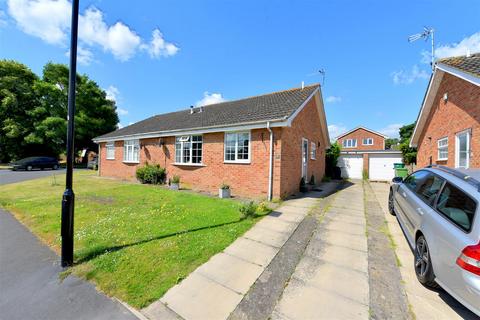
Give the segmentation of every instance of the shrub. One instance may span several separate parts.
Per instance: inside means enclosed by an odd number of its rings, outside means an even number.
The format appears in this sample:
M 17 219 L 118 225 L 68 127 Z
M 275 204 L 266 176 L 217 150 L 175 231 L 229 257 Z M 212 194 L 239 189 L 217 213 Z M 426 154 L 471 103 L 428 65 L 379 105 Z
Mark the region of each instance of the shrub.
M 180 182 L 180 176 L 176 175 L 174 175 L 171 179 L 170 183 L 171 182 L 173 184 L 179 184 Z
M 230 187 L 228 184 L 224 183 L 222 183 L 221 187 L 220 185 L 220 189 L 226 190 L 231 188 Z
M 155 165 L 151 165 L 147 163 L 143 166 L 138 168 L 136 171 L 136 176 L 138 180 L 142 183 L 147 184 L 161 184 L 165 182 L 166 176 L 166 172 L 165 168 L 160 167 L 160 165 L 156 164 Z
M 305 179 L 302 177 L 300 181 L 299 187 L 299 191 L 302 192 L 306 192 L 307 190 L 306 186 Z
M 250 201 L 250 202 L 242 204 L 239 209 L 239 210 L 241 214 L 241 219 L 252 218 L 256 216 L 256 212 L 258 207 L 255 203 L 254 201 Z
M 268 203 L 264 201 L 259 204 L 256 211 L 261 214 L 267 214 L 271 212 L 272 210 L 268 205 Z

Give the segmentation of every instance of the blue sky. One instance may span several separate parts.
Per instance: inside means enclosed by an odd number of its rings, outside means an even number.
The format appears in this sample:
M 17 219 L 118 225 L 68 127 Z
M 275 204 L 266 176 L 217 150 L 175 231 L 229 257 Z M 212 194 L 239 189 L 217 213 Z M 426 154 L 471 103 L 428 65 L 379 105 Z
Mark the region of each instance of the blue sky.
M 429 49 L 429 42 L 407 43 L 407 36 L 421 31 L 424 25 L 434 26 L 438 49 L 436 55 L 440 57 L 480 51 L 480 1 L 384 1 L 230 1 L 131 1 L 81 0 L 80 53 L 78 71 L 89 75 L 116 100 L 123 126 L 155 114 L 178 110 L 200 103 L 234 99 L 301 86 L 301 80 L 310 83 L 323 81 L 316 70 L 325 69 L 326 73 L 323 94 L 330 132 L 334 136 L 359 124 L 394 136 L 399 126 L 415 121 L 428 81 L 430 69 L 422 52 Z M 66 0 L 0 0 L 0 58 L 14 59 L 26 64 L 38 75 L 47 61 L 68 63 L 70 1 Z

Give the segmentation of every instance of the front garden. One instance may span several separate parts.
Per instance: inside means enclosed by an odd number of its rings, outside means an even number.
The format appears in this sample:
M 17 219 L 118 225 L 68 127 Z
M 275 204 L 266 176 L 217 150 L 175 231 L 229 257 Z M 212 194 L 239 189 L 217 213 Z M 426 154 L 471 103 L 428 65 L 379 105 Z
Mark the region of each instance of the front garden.
M 79 171 L 74 175 L 74 189 L 76 194 L 75 229 L 75 266 L 69 270 L 75 274 L 92 281 L 106 294 L 115 296 L 138 308 L 144 307 L 161 297 L 166 291 L 215 254 L 221 251 L 251 227 L 259 219 L 251 210 L 266 212 L 265 206 L 251 208 L 231 199 L 219 199 L 185 191 L 172 191 L 164 187 L 136 184 L 97 177 L 93 172 Z M 61 197 L 64 190 L 64 175 L 50 177 L 14 184 L 0 186 L 0 206 L 11 212 L 43 241 L 56 251 L 60 252 L 60 225 Z

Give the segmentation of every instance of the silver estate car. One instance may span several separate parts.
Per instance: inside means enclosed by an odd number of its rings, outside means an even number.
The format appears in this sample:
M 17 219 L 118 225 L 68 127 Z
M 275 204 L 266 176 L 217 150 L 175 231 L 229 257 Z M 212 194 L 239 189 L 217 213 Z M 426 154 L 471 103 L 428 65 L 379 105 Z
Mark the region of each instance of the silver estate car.
M 403 179 L 397 177 L 392 180 L 389 197 L 389 212 L 396 216 L 414 253 L 414 267 L 418 280 L 424 285 L 433 287 L 440 286 L 470 310 L 480 317 L 480 179 L 480 170 L 466 169 L 453 169 L 441 166 L 432 166 L 415 172 Z

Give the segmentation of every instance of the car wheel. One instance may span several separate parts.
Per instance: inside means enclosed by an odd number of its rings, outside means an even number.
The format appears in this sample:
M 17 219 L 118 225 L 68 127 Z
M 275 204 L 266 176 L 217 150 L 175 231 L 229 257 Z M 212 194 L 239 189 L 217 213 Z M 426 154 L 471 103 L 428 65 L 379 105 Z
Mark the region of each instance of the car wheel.
M 30 171 L 34 168 L 33 167 L 29 165 L 29 166 L 26 167 L 27 172 L 28 171 Z
M 57 170 L 58 169 L 58 165 L 54 165 L 53 168 L 53 170 Z
M 388 200 L 388 209 L 390 214 L 395 216 L 394 203 L 394 198 L 393 191 L 394 190 L 390 189 Z
M 417 278 L 419 282 L 426 286 L 433 288 L 438 288 L 438 285 L 435 281 L 435 276 L 432 265 L 430 255 L 429 248 L 425 238 L 422 234 L 416 241 L 414 253 L 414 267 Z

